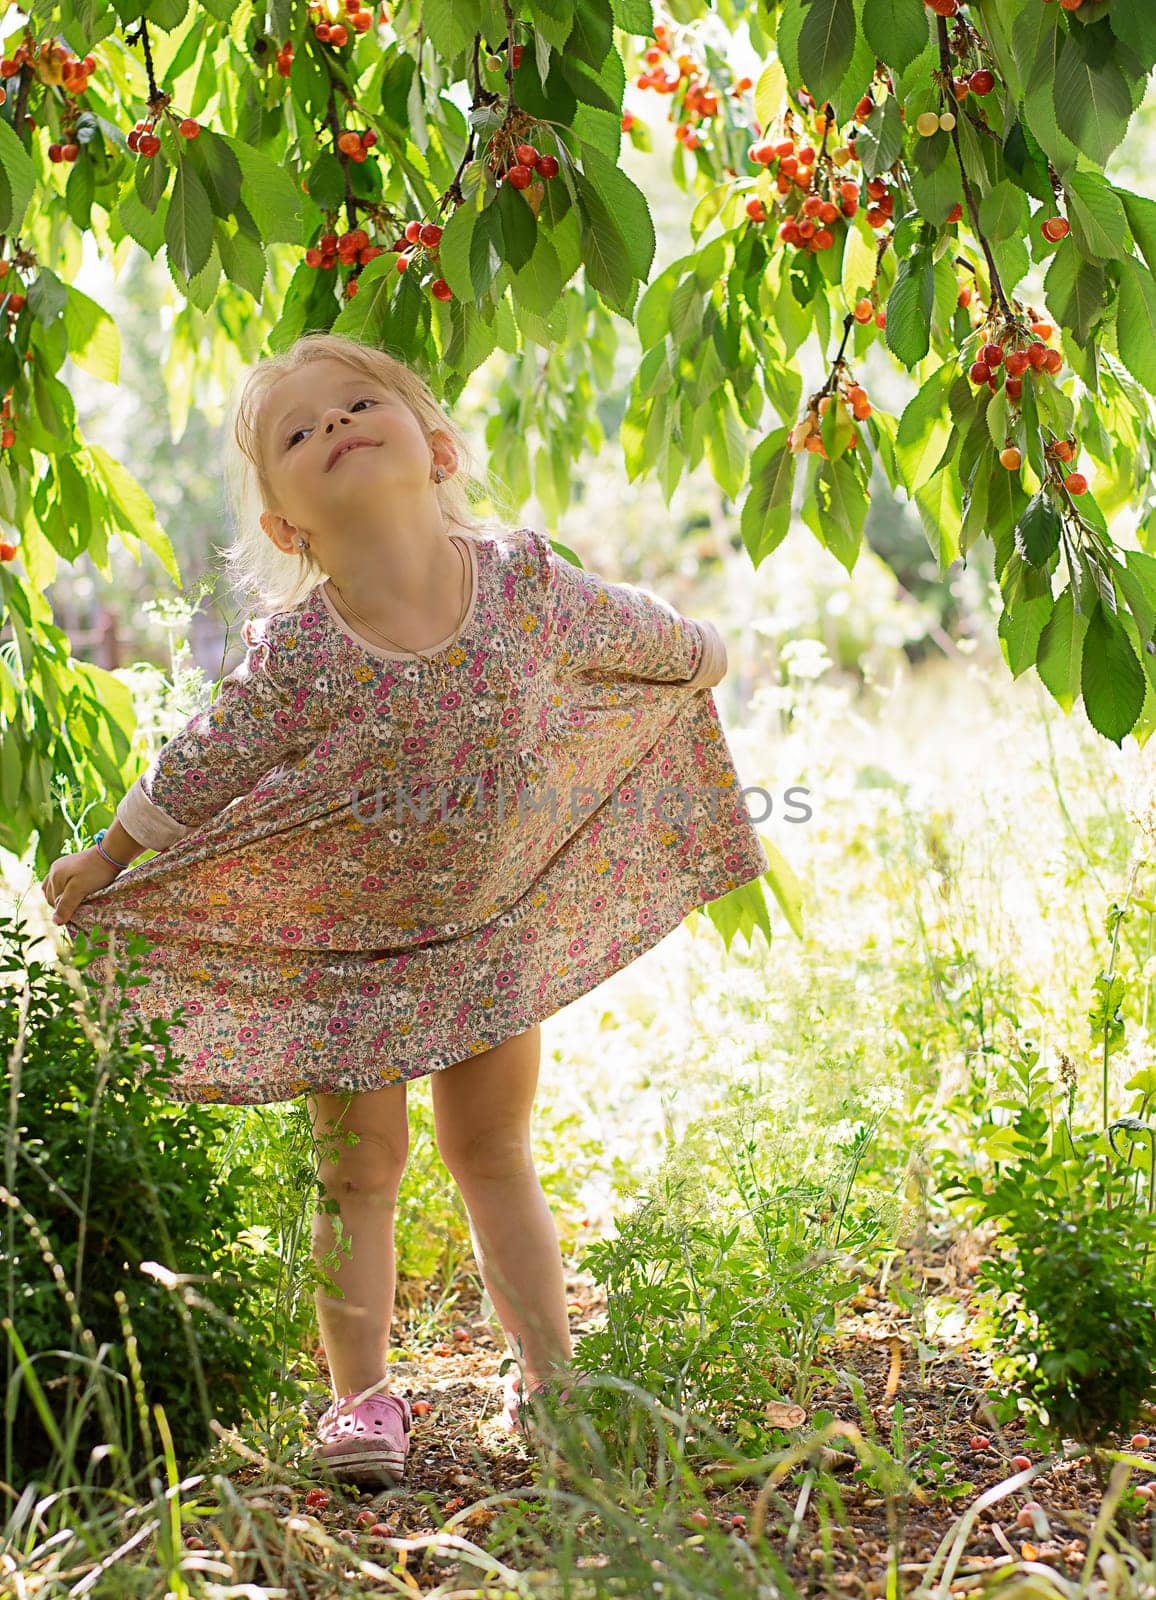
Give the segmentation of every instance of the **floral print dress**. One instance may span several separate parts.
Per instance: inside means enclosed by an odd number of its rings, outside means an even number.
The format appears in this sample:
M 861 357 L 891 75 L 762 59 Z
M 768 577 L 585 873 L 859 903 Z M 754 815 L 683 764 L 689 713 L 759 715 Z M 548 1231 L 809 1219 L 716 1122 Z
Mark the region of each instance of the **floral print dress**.
M 607 581 L 568 562 L 534 529 L 462 536 L 470 564 L 471 599 L 459 630 L 418 660 L 367 641 L 340 616 L 322 581 L 292 608 L 244 624 L 247 657 L 223 681 L 216 700 L 166 743 L 121 801 L 116 816 L 154 854 L 81 902 L 67 928 L 84 927 L 97 952 L 89 971 L 99 982 L 113 953 L 102 930 L 133 932 L 148 939 L 147 984 L 127 990 L 129 1011 L 172 1019 L 171 1043 L 182 1069 L 164 1088 L 173 1100 L 263 1104 L 317 1091 L 365 1091 L 441 1070 L 533 1026 L 648 950 L 696 908 L 768 870 L 709 690 L 726 672 L 725 645 L 712 623 L 688 619 L 640 587 Z

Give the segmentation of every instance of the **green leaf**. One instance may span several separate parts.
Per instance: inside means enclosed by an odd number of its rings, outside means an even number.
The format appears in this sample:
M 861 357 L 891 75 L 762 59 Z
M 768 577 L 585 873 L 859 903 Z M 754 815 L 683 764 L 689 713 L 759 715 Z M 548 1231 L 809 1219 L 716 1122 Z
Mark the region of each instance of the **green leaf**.
M 1065 183 L 1068 199 L 1069 218 L 1073 229 L 1073 240 L 1084 255 L 1090 259 L 1106 256 L 1119 259 L 1128 251 L 1128 225 L 1123 205 L 1112 185 L 1097 173 L 1079 171 L 1071 173 Z
M 120 339 L 117 324 L 105 309 L 74 286 L 70 286 L 63 314 L 69 355 L 74 364 L 114 385 L 119 381 Z
M 991 240 L 1001 240 L 1026 233 L 1029 221 L 1029 209 L 1026 195 L 1022 189 L 1007 179 L 1002 179 L 982 196 L 979 206 L 980 229 Z
M 863 11 L 863 28 L 870 46 L 884 64 L 901 72 L 921 54 L 928 44 L 929 15 L 921 0 L 865 0 Z
M 860 158 L 864 175 L 869 178 L 876 177 L 891 167 L 903 149 L 904 139 L 904 126 L 895 97 L 888 95 L 882 105 L 877 105 L 860 126 L 856 141 L 856 151 Z
M 629 244 L 614 214 L 609 208 L 599 188 L 580 170 L 574 174 L 582 221 L 582 251 L 587 281 L 613 309 L 625 316 L 630 315 L 639 279 L 633 265 L 637 257 L 637 240 Z
M 792 501 L 798 457 L 787 447 L 788 428 L 783 427 L 768 434 L 752 453 L 750 470 L 751 486 L 741 511 L 740 530 L 752 563 L 756 567 L 783 542 L 790 528 Z
M 910 369 L 926 356 L 930 348 L 930 328 L 934 297 L 934 261 L 930 248 L 922 247 L 900 264 L 895 284 L 887 301 L 885 336 L 888 346 L 900 361 Z
M 1116 186 L 1114 192 L 1122 201 L 1130 229 L 1150 268 L 1156 271 L 1156 201 Z
M 1119 263 L 1119 296 L 1117 316 L 1117 342 L 1120 358 L 1134 378 L 1150 393 L 1156 394 L 1156 282 L 1150 269 L 1141 265 L 1134 257 L 1129 256 Z
M 1106 738 L 1119 746 L 1140 715 L 1145 695 L 1145 676 L 1121 622 L 1099 599 L 1091 612 L 1082 654 L 1081 686 L 1087 715 L 1093 727 Z
M 1045 277 L 1046 304 L 1059 326 L 1068 332 L 1080 346 L 1086 344 L 1103 311 L 1106 279 L 1104 268 L 1097 262 L 1088 261 L 1075 249 L 1061 247 L 1056 253 Z
M 911 174 L 912 191 L 916 206 L 923 217 L 937 227 L 943 226 L 955 205 L 963 202 L 963 192 L 959 164 L 951 154 L 929 170 L 918 168 Z M 934 139 L 920 140 L 920 150 L 934 144 Z M 951 277 L 954 284 L 954 270 Z M 956 300 L 953 293 L 952 304 Z
M 1156 12 L 1150 0 L 1113 0 L 1110 19 L 1112 31 L 1117 39 L 1134 51 L 1145 68 L 1156 66 Z
M 1088 625 L 1088 614 L 1076 611 L 1070 582 L 1056 601 L 1053 611 L 1040 636 L 1036 658 L 1037 675 L 1065 713 L 1069 713 L 1080 691 L 1081 665 L 1084 639 Z
M 1057 52 L 1066 35 L 1058 20 L 1059 6 L 1045 4 L 1035 5 L 1034 0 L 1016 17 L 1012 35 L 1014 52 L 1024 85 L 1023 110 L 1026 126 L 1041 148 L 1061 173 L 1074 166 L 1078 156 L 1077 148 L 1058 126 L 1053 95 Z
M 1093 31 L 1077 28 L 1061 42 L 1055 66 L 1054 99 L 1057 127 L 1093 162 L 1104 166 L 1124 137 L 1133 108 L 1127 80 L 1113 58 L 1082 37 Z
M 754 86 L 753 98 L 755 113 L 762 128 L 766 129 L 781 112 L 787 97 L 787 74 L 782 62 L 778 57 L 772 57 L 763 69 Z
M 844 296 L 849 306 L 854 306 L 861 293 L 868 293 L 874 286 L 876 275 L 877 247 L 865 215 L 865 210 L 861 207 L 847 225 L 842 265 L 841 280 Z
M 28 153 L 12 128 L 10 119 L 0 115 L 0 234 L 20 233 L 37 183 L 36 169 Z M 12 81 L 8 79 L 9 94 Z
M 850 573 L 853 569 L 858 556 L 868 505 L 867 493 L 847 455 L 826 463 L 816 454 L 810 459 L 820 464 L 814 476 L 813 490 L 803 497 L 802 516 L 816 537 Z
M 768 859 L 769 867 L 762 877 L 768 883 L 793 932 L 801 939 L 803 935 L 802 906 L 802 889 L 799 881 L 786 859 L 767 837 L 760 833 L 759 837 Z
M 1050 591 L 1042 594 L 1024 596 L 1017 599 L 1014 605 L 1007 605 L 1001 614 L 997 630 L 1004 656 L 1013 677 L 1017 678 L 1036 663 L 1040 637 L 1053 612 L 1054 604 Z
M 941 461 L 951 433 L 951 422 L 946 411 L 946 400 L 949 388 L 957 374 L 956 362 L 948 361 L 930 375 L 906 407 L 899 421 L 895 447 L 896 459 L 909 492 L 913 493 L 934 474 Z
M 581 147 L 582 168 L 587 179 L 596 186 L 625 243 L 633 276 L 641 282 L 649 277 L 656 249 L 656 235 L 648 204 L 644 194 L 620 166 L 597 147 L 584 143 Z
M 190 161 L 184 160 L 178 164 L 173 193 L 165 219 L 165 241 L 170 259 L 187 280 L 195 277 L 209 261 L 213 244 L 213 218 L 207 194 Z
M 857 22 L 852 0 L 811 0 L 800 31 L 798 44 L 799 66 L 803 82 L 820 108 L 837 94 L 854 52 L 857 33 Z
M 959 556 L 959 534 L 962 518 L 961 494 L 954 466 L 948 466 L 916 491 L 915 502 L 928 546 L 938 563 L 941 572 L 945 572 Z
M 1015 526 L 1015 545 L 1023 559 L 1035 567 L 1043 567 L 1058 550 L 1061 525 L 1060 515 L 1047 491 L 1042 489 L 1030 500 L 1023 515 Z

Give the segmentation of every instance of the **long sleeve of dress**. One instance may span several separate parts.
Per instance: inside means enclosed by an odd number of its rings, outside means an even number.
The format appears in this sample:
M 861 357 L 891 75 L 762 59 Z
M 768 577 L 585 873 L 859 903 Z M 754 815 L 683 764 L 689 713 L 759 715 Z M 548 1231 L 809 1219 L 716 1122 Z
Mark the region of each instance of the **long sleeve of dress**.
M 712 622 L 685 617 L 666 601 L 635 585 L 610 581 L 578 567 L 558 555 L 541 535 L 531 532 L 547 581 L 547 632 L 561 669 L 568 672 L 708 688 L 720 682 L 728 670 L 725 642 Z
M 120 801 L 115 815 L 132 837 L 150 850 L 161 851 L 225 808 L 236 797 L 253 789 L 261 777 L 300 749 L 307 719 L 301 714 L 309 689 L 293 692 L 284 686 L 289 663 L 263 635 L 262 621 L 250 619 L 241 631 L 250 649 L 234 671 L 223 679 L 217 697 L 209 707 L 193 716 L 159 751 Z

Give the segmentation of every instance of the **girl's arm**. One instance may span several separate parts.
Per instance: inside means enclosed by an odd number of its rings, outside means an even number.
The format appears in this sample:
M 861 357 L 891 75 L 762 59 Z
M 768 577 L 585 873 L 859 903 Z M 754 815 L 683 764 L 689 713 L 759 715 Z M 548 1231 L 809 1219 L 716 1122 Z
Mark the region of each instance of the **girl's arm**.
M 712 622 L 685 617 L 666 601 L 635 585 L 612 582 L 576 566 L 558 555 L 541 535 L 529 529 L 545 580 L 547 601 L 546 634 L 558 652 L 557 660 L 571 671 L 707 688 L 719 683 L 728 670 L 725 642 Z
M 236 669 L 222 680 L 218 696 L 209 708 L 195 715 L 163 746 L 117 806 L 116 821 L 129 837 L 116 839 L 123 847 L 161 851 L 225 808 L 234 799 L 254 788 L 261 777 L 301 749 L 309 721 L 303 710 L 309 688 L 294 692 L 282 685 L 291 682 L 291 657 L 262 635 L 260 624 L 251 622 L 242 631 L 250 649 Z M 111 855 L 126 862 L 131 858 L 114 850 L 111 829 L 106 843 Z

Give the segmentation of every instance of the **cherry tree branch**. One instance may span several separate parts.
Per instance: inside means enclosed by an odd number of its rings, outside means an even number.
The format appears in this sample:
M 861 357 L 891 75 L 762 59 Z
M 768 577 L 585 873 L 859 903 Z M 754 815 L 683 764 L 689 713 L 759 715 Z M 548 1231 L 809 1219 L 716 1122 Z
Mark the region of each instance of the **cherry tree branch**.
M 957 120 L 950 133 L 960 172 L 964 194 L 973 230 L 983 250 L 987 263 L 992 293 L 1008 321 L 1013 323 L 1017 319 L 1003 288 L 990 246 L 980 226 L 978 207 L 963 159 Z M 953 81 L 953 73 L 946 23 L 942 17 L 936 17 L 941 69 L 949 86 Z

